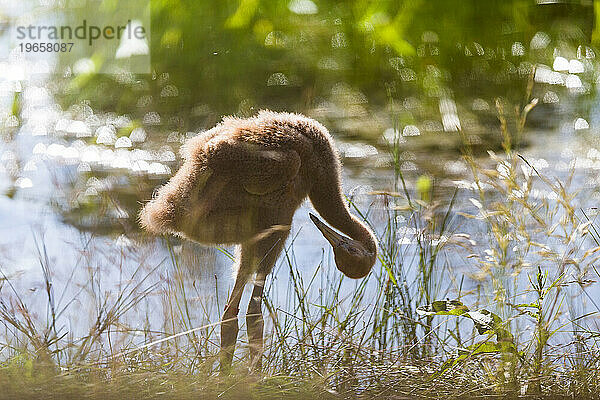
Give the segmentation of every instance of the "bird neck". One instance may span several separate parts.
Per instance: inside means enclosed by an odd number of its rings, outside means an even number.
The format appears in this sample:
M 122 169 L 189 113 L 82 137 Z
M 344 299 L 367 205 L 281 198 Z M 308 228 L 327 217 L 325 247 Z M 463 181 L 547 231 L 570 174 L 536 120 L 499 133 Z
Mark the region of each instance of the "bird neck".
M 327 223 L 352 239 L 361 243 L 371 253 L 376 254 L 376 240 L 374 235 L 368 227 L 354 216 L 350 212 L 343 197 L 339 183 L 339 176 L 337 176 L 337 171 L 333 171 L 327 179 L 320 180 L 319 184 L 315 184 L 309 194 L 310 199 L 317 212 L 324 218 Z M 333 182 L 333 184 L 324 184 L 323 181 Z
M 375 237 L 373 233 L 365 224 L 360 221 L 354 216 L 350 214 L 350 218 L 349 229 L 337 228 L 346 234 L 351 238 L 359 242 L 370 252 L 374 254 L 376 253 L 376 241 Z

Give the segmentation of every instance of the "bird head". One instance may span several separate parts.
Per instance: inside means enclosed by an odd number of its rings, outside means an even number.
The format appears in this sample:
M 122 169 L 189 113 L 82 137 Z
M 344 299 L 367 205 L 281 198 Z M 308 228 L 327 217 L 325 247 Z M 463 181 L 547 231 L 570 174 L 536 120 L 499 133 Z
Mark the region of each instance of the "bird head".
M 309 217 L 333 248 L 336 266 L 345 275 L 350 278 L 357 279 L 365 277 L 369 273 L 375 262 L 376 258 L 376 253 L 368 250 L 363 243 L 340 234 L 322 222 L 313 214 L 309 213 Z

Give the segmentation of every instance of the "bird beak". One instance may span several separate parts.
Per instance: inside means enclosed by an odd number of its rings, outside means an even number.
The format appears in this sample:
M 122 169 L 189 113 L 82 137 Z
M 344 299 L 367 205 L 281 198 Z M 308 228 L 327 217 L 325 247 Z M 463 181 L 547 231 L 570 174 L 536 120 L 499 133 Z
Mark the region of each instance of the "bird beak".
M 316 216 L 311 213 L 309 213 L 310 218 L 323 235 L 333 247 L 337 246 L 340 243 L 342 236 L 331 228 L 319 220 Z

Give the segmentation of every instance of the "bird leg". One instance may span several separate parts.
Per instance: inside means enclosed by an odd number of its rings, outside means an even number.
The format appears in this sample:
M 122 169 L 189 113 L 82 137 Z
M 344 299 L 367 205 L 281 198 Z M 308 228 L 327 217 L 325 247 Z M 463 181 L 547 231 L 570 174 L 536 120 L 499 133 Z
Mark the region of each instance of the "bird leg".
M 247 312 L 246 320 L 250 346 L 251 364 L 260 370 L 263 345 L 262 335 L 264 326 L 261 308 L 263 290 L 265 278 L 271 270 L 278 256 L 282 249 L 290 228 L 284 230 L 278 229 L 273 230 L 262 236 L 258 240 L 242 243 L 236 280 L 221 321 L 221 348 L 220 357 L 221 373 L 225 373 L 230 369 L 239 328 L 237 318 L 240 302 L 244 287 L 251 274 L 256 273 L 257 278 Z
M 263 294 L 266 277 L 271 271 L 283 247 L 289 231 L 289 227 L 286 229 L 275 229 L 256 243 L 257 254 L 262 255 L 262 259 L 258 260 L 256 276 L 253 291 L 249 303 L 246 315 L 246 324 L 249 344 L 250 356 L 250 368 L 251 372 L 260 372 L 262 368 L 263 340 L 264 322 L 262 312 L 262 304 Z
M 264 278 L 256 281 L 252 293 L 246 315 L 246 323 L 249 342 L 250 354 L 250 371 L 260 371 L 262 368 L 263 336 L 264 323 L 261 306 L 264 287 Z
M 251 270 L 246 266 L 244 269 L 244 257 L 242 252 L 240 263 L 233 289 L 226 304 L 224 313 L 221 320 L 221 338 L 220 361 L 220 367 L 221 373 L 227 373 L 230 369 L 232 362 L 236 342 L 239 329 L 238 324 L 239 305 L 245 285 L 249 277 Z

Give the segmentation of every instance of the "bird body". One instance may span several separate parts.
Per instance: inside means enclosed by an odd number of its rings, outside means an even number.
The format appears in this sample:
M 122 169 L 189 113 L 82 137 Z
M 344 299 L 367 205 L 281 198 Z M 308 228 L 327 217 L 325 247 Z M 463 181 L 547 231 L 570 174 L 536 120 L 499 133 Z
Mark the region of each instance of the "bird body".
M 330 224 L 348 236 L 341 235 L 310 214 L 313 221 L 332 246 L 338 268 L 350 278 L 361 278 L 371 270 L 376 258 L 376 241 L 370 230 L 350 213 L 345 203 L 341 189 L 339 158 L 332 139 L 324 126 L 314 120 L 298 114 L 261 111 L 254 117 L 246 119 L 227 117 L 215 127 L 187 141 L 182 148 L 183 165 L 171 179 L 140 212 L 140 223 L 149 231 L 156 234 L 171 233 L 205 244 L 240 244 L 236 262 L 236 281 L 223 316 L 221 331 L 222 367 L 231 363 L 232 347 L 237 336 L 237 312 L 243 288 L 250 277 L 256 273 L 255 284 L 247 315 L 247 325 L 254 365 L 260 365 L 260 353 L 262 349 L 262 324 L 261 301 L 265 278 L 270 272 L 282 248 L 289 231 L 295 211 L 308 196 L 319 214 Z
M 290 114 L 263 112 L 258 117 L 250 119 L 225 118 L 221 124 L 187 142 L 182 150 L 185 162 L 182 168 L 172 180 L 159 191 L 154 201 L 147 207 L 142 215 L 142 224 L 150 231 L 156 233 L 168 232 L 181 235 L 198 242 L 210 244 L 219 243 L 230 244 L 243 242 L 273 225 L 289 225 L 295 211 L 307 195 L 311 185 L 309 177 L 314 176 L 316 161 L 315 147 L 319 142 L 328 144 L 327 137 L 322 136 L 322 126 L 315 121 Z

